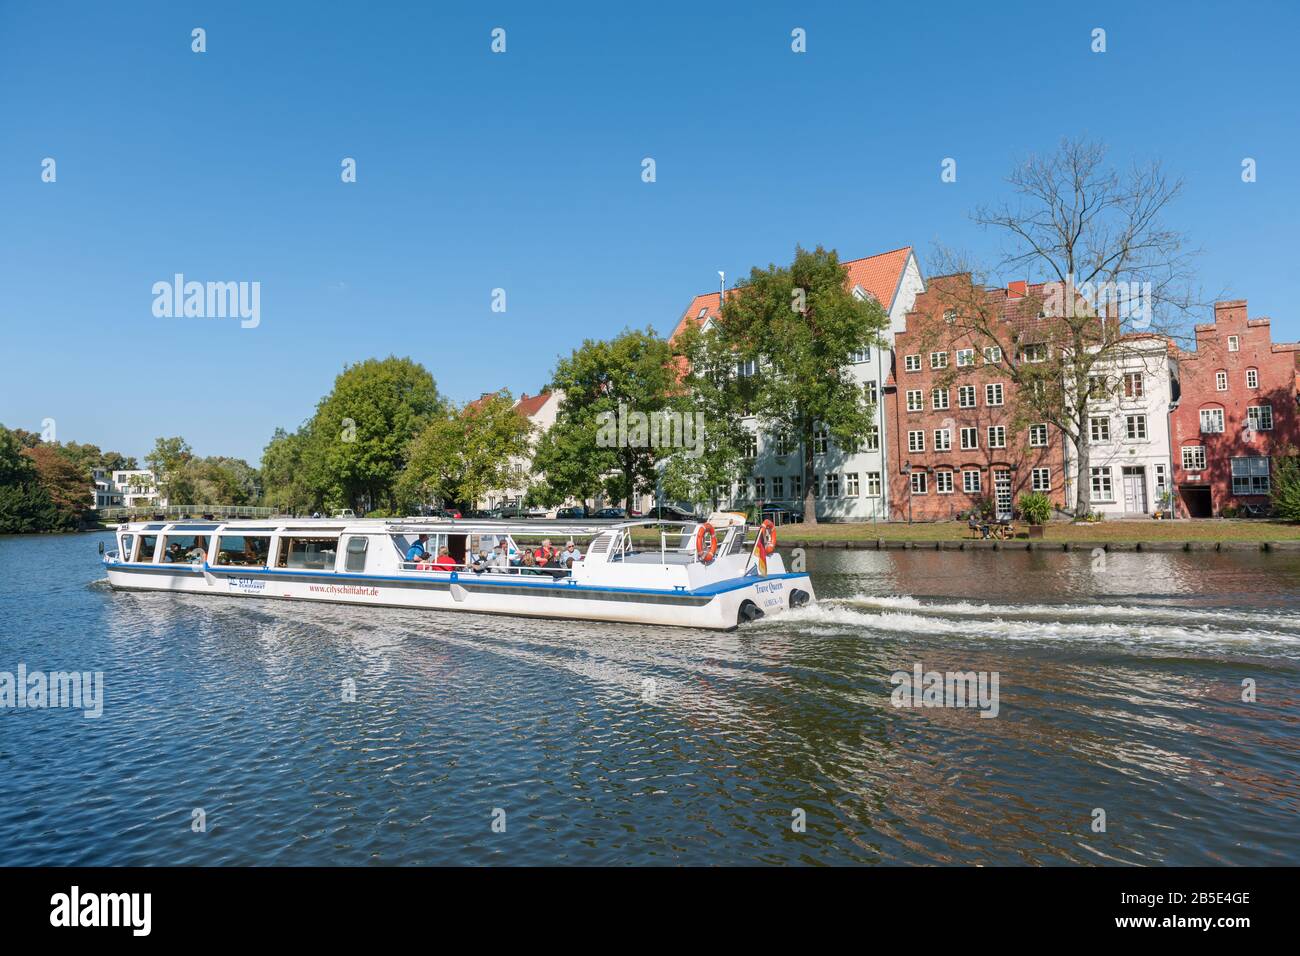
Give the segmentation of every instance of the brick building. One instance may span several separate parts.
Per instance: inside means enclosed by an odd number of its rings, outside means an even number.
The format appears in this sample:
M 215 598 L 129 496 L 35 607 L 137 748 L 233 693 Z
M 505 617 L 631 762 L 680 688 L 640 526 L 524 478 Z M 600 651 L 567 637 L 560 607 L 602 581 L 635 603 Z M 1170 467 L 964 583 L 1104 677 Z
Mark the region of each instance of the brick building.
M 994 344 L 952 324 L 949 307 L 956 283 L 969 282 L 969 277 L 934 277 L 906 317 L 905 327 L 894 335 L 893 369 L 885 384 L 887 457 L 893 479 L 890 483 L 890 516 L 892 520 L 943 520 L 977 507 L 987 499 L 1000 517 L 1009 517 L 1021 492 L 1044 491 L 1059 508 L 1065 504 L 1065 462 L 1063 433 L 1047 423 L 1017 422 L 1014 386 L 997 366 L 1001 355 Z M 1004 321 L 1029 328 L 1034 318 L 1023 315 L 1028 290 L 1024 283 L 1013 283 L 1006 289 L 987 289 L 991 308 L 1001 312 Z
M 1271 487 L 1271 458 L 1300 445 L 1300 418 L 1297 414 L 1297 368 L 1300 357 L 1300 343 L 1272 343 L 1269 318 L 1248 319 L 1246 300 L 1215 302 L 1213 322 L 1195 326 L 1196 350 L 1177 353 L 1180 396 L 1171 418 L 1171 443 L 1179 514 L 1195 517 L 1218 515 L 1226 508 L 1249 503 L 1266 504 Z

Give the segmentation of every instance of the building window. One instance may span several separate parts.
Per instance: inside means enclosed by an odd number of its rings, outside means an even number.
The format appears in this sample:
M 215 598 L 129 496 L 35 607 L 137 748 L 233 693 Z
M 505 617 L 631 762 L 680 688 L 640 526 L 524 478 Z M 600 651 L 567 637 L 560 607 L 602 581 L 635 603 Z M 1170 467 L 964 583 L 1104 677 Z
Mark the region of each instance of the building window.
M 852 363 L 859 364 L 871 361 L 871 350 L 869 346 L 864 348 L 856 349 L 852 354 Z
M 790 478 L 791 495 L 793 499 L 798 500 L 803 499 L 802 475 L 795 475 Z
M 868 405 L 874 406 L 878 404 L 878 397 L 877 384 L 873 379 L 864 383 L 865 400 Z
M 1043 467 L 1032 469 L 1031 476 L 1031 486 L 1033 491 L 1046 492 L 1051 491 L 1050 472 L 1050 468 Z
M 960 349 L 956 351 L 956 363 L 958 367 L 967 367 L 975 365 L 975 353 L 973 348 L 967 348 L 965 349 Z
M 910 452 L 923 452 L 925 449 L 924 430 L 912 430 L 908 432 L 908 446 Z
M 1258 456 L 1233 458 L 1231 462 L 1232 486 L 1234 495 L 1270 495 L 1270 465 L 1268 457 Z
M 757 476 L 754 478 L 755 496 L 758 499 L 766 499 L 766 478 L 762 476 Z
M 1025 345 L 1021 352 L 1021 361 L 1028 363 L 1040 363 L 1045 361 L 1048 357 L 1048 347 L 1044 344 L 1033 344 Z
M 906 355 L 904 361 L 906 371 L 911 372 L 920 371 L 921 365 L 921 359 L 919 354 Z
M 957 311 L 954 309 L 948 309 L 943 312 L 944 321 L 949 324 L 955 324 L 957 319 Z
M 934 430 L 934 451 L 947 451 L 951 449 L 951 433 L 950 429 L 945 428 Z
M 935 487 L 936 493 L 943 494 L 949 494 L 953 492 L 953 473 L 950 471 L 937 471 L 935 475 Z
M 1089 375 L 1089 399 L 1099 401 L 1108 399 L 1110 396 L 1110 384 L 1104 375 Z
M 772 479 L 772 493 L 773 499 L 779 500 L 784 498 L 784 476 L 774 476 Z
M 1246 370 L 1246 385 L 1248 388 L 1255 389 L 1259 387 L 1258 376 L 1258 370 L 1254 368 L 1250 368 Z
M 1159 504 L 1159 495 L 1167 490 L 1168 484 L 1167 470 L 1165 465 L 1159 463 L 1154 465 L 1155 486 L 1157 494 L 1157 504 Z
M 791 436 L 782 432 L 777 432 L 772 438 L 776 456 L 781 457 L 787 456 L 794 451 L 796 444 Z
M 827 453 L 828 445 L 828 432 L 824 426 L 815 426 L 813 434 L 813 453 L 821 455 Z
M 1090 419 L 1090 438 L 1093 443 L 1110 441 L 1109 419 L 1105 417 L 1094 417 Z
M 1144 380 L 1143 373 L 1139 372 L 1129 372 L 1124 374 L 1124 392 L 1125 398 L 1132 399 L 1142 398 L 1144 394 Z
M 1228 375 L 1226 371 L 1217 371 L 1215 377 L 1216 391 L 1227 391 L 1228 387 Z
M 988 448 L 1006 448 L 1005 433 L 1005 426 L 989 426 L 987 431 L 988 433 Z
M 1271 405 L 1262 405 L 1260 406 L 1248 406 L 1247 411 L 1247 421 L 1249 429 L 1266 431 L 1273 429 L 1273 418 Z
M 1222 433 L 1224 429 L 1224 410 L 1219 408 L 1200 409 L 1200 430 L 1202 434 Z
M 923 471 L 912 471 L 910 478 L 910 486 L 912 494 L 922 495 L 927 494 L 927 474 Z
M 1031 425 L 1029 429 L 1029 445 L 1032 447 L 1046 447 L 1048 440 L 1048 429 L 1045 423 Z
M 960 429 L 960 447 L 964 450 L 978 449 L 978 442 L 977 437 L 978 429 L 975 427 L 964 427 Z
M 881 476 L 880 472 L 866 472 L 866 496 L 871 497 L 881 497 Z
M 958 399 L 960 408 L 972 408 L 976 406 L 976 390 L 974 385 L 963 385 L 958 387 Z
M 938 370 L 947 368 L 948 364 L 948 354 L 945 350 L 944 352 L 930 352 L 930 366 L 932 370 Z
M 1206 467 L 1206 446 L 1183 446 L 1182 451 L 1182 466 L 1185 471 L 1203 471 Z
M 846 473 L 844 477 L 845 481 L 845 497 L 859 497 L 859 477 L 858 473 Z
M 949 391 L 945 388 L 936 388 L 932 390 L 932 408 L 935 410 L 947 410 L 949 407 Z
M 969 494 L 976 494 L 981 492 L 981 473 L 977 470 L 963 470 L 963 491 Z
M 1002 349 L 998 346 L 985 347 L 983 351 L 984 359 L 987 364 L 996 364 L 1000 362 L 1002 358 Z
M 812 490 L 815 498 L 822 498 L 822 476 L 818 473 L 814 473 L 813 478 L 813 485 Z
M 758 437 L 756 433 L 747 433 L 744 439 L 744 445 L 742 449 L 742 457 L 748 460 L 752 460 L 758 457 Z
M 990 406 L 999 406 L 1003 404 L 1003 387 L 1002 383 L 991 383 L 985 385 L 986 395 L 986 404 Z
M 1113 501 L 1113 492 L 1111 471 L 1110 467 L 1095 467 L 1090 469 L 1091 475 L 1091 490 L 1093 500 L 1106 502 Z
M 1239 351 L 1239 337 L 1235 335 L 1230 335 L 1228 338 L 1228 352 L 1235 352 Z
M 756 360 L 741 360 L 736 363 L 736 376 L 742 378 L 755 376 L 757 369 Z
M 1145 440 L 1147 437 L 1147 417 L 1143 414 L 1126 416 L 1126 437 L 1130 440 Z
M 920 388 L 913 390 L 907 390 L 906 396 L 907 412 L 918 412 L 923 410 L 923 392 Z
M 873 424 L 868 427 L 865 433 L 861 451 L 866 452 L 874 452 L 879 451 L 879 427 Z
M 840 477 L 838 473 L 826 473 L 826 497 L 831 498 L 840 496 Z

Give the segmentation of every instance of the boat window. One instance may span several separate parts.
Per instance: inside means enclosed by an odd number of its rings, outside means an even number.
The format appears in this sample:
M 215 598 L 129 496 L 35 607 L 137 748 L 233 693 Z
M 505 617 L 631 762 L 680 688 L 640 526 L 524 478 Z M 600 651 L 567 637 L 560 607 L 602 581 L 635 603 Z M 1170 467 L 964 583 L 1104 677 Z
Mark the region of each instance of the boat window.
M 238 535 L 224 534 L 218 539 L 216 565 L 250 567 L 265 567 L 270 552 L 270 535 Z
M 158 539 L 156 535 L 143 535 L 140 540 L 139 553 L 135 559 L 138 562 L 149 563 L 153 562 Z
M 203 535 L 178 535 L 169 533 L 165 536 L 161 559 L 165 563 L 192 563 L 206 561 L 206 552 L 211 539 Z
M 135 536 L 132 534 L 123 534 L 121 538 L 121 542 L 119 554 L 119 560 L 126 562 L 131 560 Z
M 350 572 L 361 572 L 365 570 L 366 552 L 368 543 L 368 539 L 364 537 L 352 536 L 348 541 L 346 552 L 346 570 Z
M 296 568 L 320 570 L 330 570 L 334 569 L 338 542 L 338 538 L 319 538 L 294 536 L 281 539 L 276 567 L 283 568 Z

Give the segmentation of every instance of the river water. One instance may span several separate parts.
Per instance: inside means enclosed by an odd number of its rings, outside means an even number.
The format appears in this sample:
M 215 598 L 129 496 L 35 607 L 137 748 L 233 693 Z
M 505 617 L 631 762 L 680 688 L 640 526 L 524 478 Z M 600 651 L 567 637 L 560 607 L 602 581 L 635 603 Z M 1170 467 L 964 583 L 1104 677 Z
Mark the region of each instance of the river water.
M 103 716 L 88 719 L 79 709 L 0 709 L 0 864 L 1300 864 L 1300 555 L 1269 554 L 809 551 L 820 605 L 726 633 L 111 591 L 103 581 L 95 548 L 107 534 L 0 539 L 0 669 L 103 671 Z M 893 706 L 891 674 L 922 669 L 997 674 L 998 714 L 985 719 L 976 708 Z M 1243 701 L 1243 681 L 1253 682 L 1255 701 Z

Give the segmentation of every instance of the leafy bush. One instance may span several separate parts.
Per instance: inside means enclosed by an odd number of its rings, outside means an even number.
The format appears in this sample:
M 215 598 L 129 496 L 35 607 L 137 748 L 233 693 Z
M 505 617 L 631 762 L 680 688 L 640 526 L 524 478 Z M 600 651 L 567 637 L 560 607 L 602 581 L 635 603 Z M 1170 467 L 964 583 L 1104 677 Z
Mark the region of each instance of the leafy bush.
M 1041 525 L 1046 523 L 1050 520 L 1052 507 L 1050 499 L 1044 494 L 1040 492 L 1029 492 L 1021 495 L 1018 504 L 1019 510 L 1023 519 L 1034 525 Z
M 1274 515 L 1277 519 L 1294 522 L 1300 520 L 1300 458 L 1290 456 L 1275 458 L 1271 499 Z

